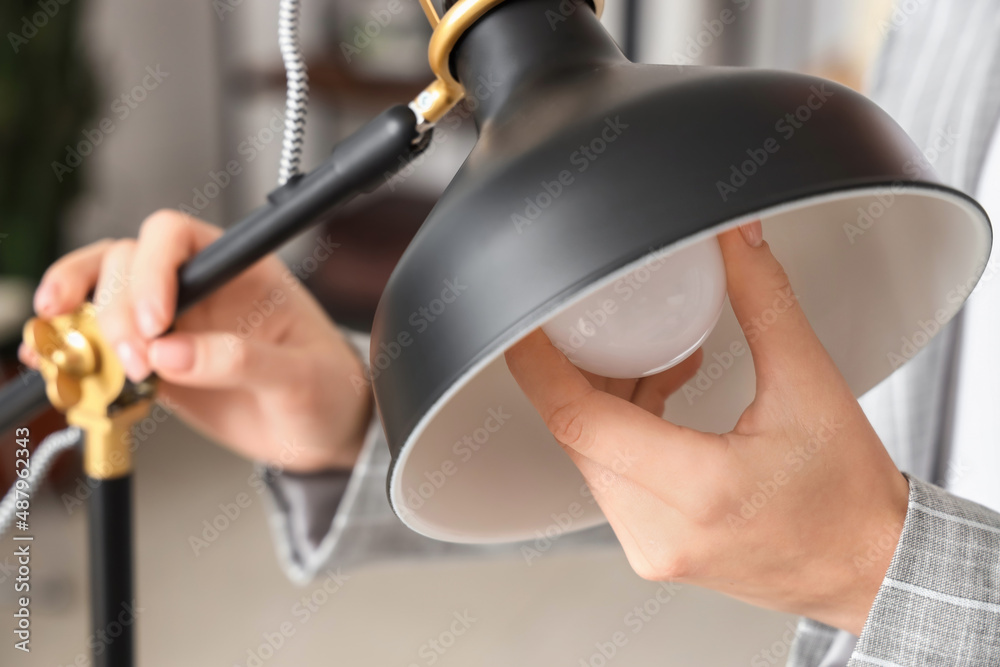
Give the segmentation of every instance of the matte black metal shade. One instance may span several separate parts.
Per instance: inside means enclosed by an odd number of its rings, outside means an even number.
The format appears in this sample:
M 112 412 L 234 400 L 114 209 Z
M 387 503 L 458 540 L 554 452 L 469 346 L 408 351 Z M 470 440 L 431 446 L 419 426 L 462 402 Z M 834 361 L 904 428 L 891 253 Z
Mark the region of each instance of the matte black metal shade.
M 424 535 L 462 543 L 511 541 L 591 526 L 603 520 L 581 478 L 510 377 L 502 352 L 573 302 L 629 273 L 654 253 L 659 257 L 748 220 L 763 219 L 765 238 L 784 265 L 808 317 L 857 396 L 868 391 L 918 350 L 957 311 L 985 268 L 992 238 L 988 218 L 973 199 L 940 183 L 916 145 L 888 115 L 867 98 L 835 83 L 795 73 L 743 69 L 637 65 L 626 61 L 587 6 L 565 14 L 557 0 L 510 0 L 484 17 L 465 36 L 453 56 L 454 70 L 471 95 L 481 136 L 472 153 L 400 261 L 378 306 L 371 348 L 373 389 L 393 459 L 388 481 L 391 504 L 405 523 Z M 728 305 L 705 347 L 703 373 L 667 403 L 667 419 L 715 432 L 730 429 L 754 396 L 753 370 L 743 335 Z

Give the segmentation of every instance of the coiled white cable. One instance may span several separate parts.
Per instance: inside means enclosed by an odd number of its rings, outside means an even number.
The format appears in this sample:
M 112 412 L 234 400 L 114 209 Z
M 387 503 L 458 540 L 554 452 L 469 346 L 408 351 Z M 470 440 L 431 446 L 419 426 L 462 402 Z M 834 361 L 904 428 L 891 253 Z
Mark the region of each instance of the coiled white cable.
M 71 427 L 52 434 L 45 438 L 31 455 L 27 478 L 19 478 L 0 502 L 0 537 L 4 536 L 13 525 L 17 510 L 17 501 L 29 499 L 44 478 L 50 465 L 61 452 L 79 445 L 82 440 L 82 431 L 76 427 Z
M 309 95 L 308 75 L 301 47 L 299 34 L 300 0 L 280 0 L 278 27 L 279 46 L 286 72 L 287 87 L 285 125 L 279 176 L 279 185 L 283 185 L 300 173 L 307 110 Z

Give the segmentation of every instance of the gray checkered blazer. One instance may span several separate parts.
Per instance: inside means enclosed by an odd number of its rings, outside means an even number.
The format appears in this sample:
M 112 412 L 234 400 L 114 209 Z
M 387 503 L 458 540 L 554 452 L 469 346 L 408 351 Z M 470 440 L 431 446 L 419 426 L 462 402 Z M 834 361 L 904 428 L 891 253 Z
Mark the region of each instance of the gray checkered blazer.
M 860 639 L 804 619 L 789 660 L 790 667 L 961 665 L 1000 665 L 1000 515 L 921 480 L 940 480 L 947 462 L 947 420 L 953 395 L 949 371 L 957 354 L 959 318 L 922 353 L 862 400 L 865 410 L 899 467 L 910 474 L 910 504 L 900 542 Z M 887 43 L 874 79 L 873 97 L 899 121 L 920 146 L 928 146 L 941 133 L 957 134 L 957 144 L 934 164 L 945 179 L 965 191 L 975 191 L 991 135 L 1000 117 L 1000 0 L 901 0 L 896 20 L 887 27 Z M 384 486 L 390 460 L 381 432 L 373 425 L 354 474 L 325 473 L 311 476 L 268 475 L 275 507 L 272 517 L 279 553 L 292 580 L 305 582 L 326 566 L 349 567 L 379 560 L 517 553 L 519 546 L 477 547 L 447 544 L 421 537 L 403 527 L 389 508 Z M 615 546 L 614 534 L 606 526 L 563 538 L 554 549 L 577 549 L 584 545 Z

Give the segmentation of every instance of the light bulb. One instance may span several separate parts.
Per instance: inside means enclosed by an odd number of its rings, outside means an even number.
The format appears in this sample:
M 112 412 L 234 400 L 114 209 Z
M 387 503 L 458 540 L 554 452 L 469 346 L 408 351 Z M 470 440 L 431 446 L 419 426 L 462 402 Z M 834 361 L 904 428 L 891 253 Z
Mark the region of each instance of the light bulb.
M 680 363 L 698 349 L 711 332 L 720 317 L 726 294 L 726 274 L 720 247 L 713 237 L 672 253 L 662 252 L 653 254 L 640 266 L 624 277 L 602 288 L 555 316 L 542 327 L 549 339 L 579 368 L 602 376 L 614 378 L 637 378 L 658 373 Z

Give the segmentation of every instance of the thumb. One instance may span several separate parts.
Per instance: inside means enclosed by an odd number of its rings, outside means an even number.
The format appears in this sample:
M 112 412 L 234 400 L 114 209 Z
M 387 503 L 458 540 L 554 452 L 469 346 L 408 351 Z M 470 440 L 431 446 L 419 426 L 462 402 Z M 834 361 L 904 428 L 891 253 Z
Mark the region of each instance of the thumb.
M 818 355 L 828 360 L 825 350 L 813 331 L 795 295 L 786 273 L 762 237 L 761 223 L 758 221 L 724 233 L 718 236 L 726 268 L 728 294 L 735 314 L 751 350 L 758 383 L 772 381 L 780 373 L 801 372 L 803 368 L 813 368 Z

